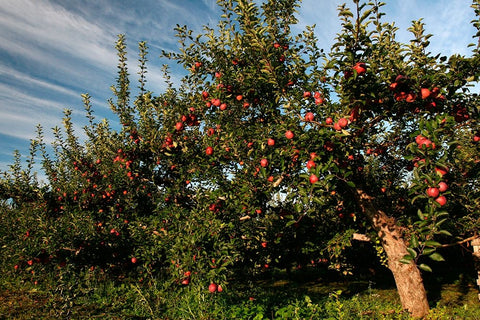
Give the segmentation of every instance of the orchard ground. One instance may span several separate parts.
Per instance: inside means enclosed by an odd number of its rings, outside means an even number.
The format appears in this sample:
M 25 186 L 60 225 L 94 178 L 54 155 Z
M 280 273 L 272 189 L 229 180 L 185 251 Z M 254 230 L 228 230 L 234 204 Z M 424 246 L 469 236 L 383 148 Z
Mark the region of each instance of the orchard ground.
M 210 294 L 205 287 L 202 292 L 193 292 L 185 287 L 181 287 L 172 292 L 160 292 L 156 289 L 124 278 L 121 284 L 109 282 L 97 282 L 82 294 L 72 297 L 56 288 L 58 282 L 46 279 L 36 284 L 18 279 L 3 279 L 0 285 L 0 318 L 5 319 L 57 319 L 59 316 L 80 319 L 280 319 L 412 319 L 406 311 L 402 311 L 400 301 L 393 282 L 387 270 L 380 268 L 376 270 L 376 276 L 343 278 L 323 268 L 309 266 L 286 275 L 285 270 L 269 270 L 250 280 L 238 279 L 234 280 L 228 290 L 221 293 Z M 426 319 L 480 319 L 480 304 L 477 299 L 478 292 L 471 272 L 459 273 L 461 266 L 441 268 L 443 272 L 426 280 L 427 289 L 432 302 L 432 309 Z

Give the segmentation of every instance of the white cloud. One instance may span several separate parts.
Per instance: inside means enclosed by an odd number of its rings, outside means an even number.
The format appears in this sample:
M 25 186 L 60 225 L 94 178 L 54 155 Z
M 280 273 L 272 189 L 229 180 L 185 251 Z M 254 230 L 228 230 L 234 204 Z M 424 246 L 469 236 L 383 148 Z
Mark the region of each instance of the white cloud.
M 4 135 L 26 140 L 31 139 L 35 137 L 35 128 L 39 123 L 48 130 L 56 126 L 61 126 L 61 120 L 63 116 L 63 110 L 68 107 L 62 104 L 57 101 L 43 98 L 36 97 L 11 86 L 4 84 L 0 84 L 0 100 L 2 103 L 1 107 L 0 128 L 0 133 Z M 82 113 L 77 110 L 73 110 L 71 115 L 81 121 Z
M 92 21 L 87 20 L 45 0 L 20 0 L 10 1 L 3 1 L 0 19 L 0 27 L 2 31 L 0 38 L 0 48 L 14 55 L 24 55 L 30 59 L 43 64 L 47 63 L 56 66 L 59 61 L 54 58 L 63 55 L 82 60 L 92 65 L 106 69 L 110 67 L 115 54 L 114 50 L 108 45 L 112 40 L 112 35 L 116 34 L 114 30 L 106 29 Z M 74 69 L 63 66 L 67 71 Z
M 41 88 L 44 90 L 53 91 L 73 97 L 78 98 L 79 94 L 76 92 L 63 86 L 33 77 L 28 74 L 21 72 L 13 68 L 2 65 L 0 65 L 0 77 L 9 78 L 10 81 L 13 80 L 27 87 L 32 87 Z

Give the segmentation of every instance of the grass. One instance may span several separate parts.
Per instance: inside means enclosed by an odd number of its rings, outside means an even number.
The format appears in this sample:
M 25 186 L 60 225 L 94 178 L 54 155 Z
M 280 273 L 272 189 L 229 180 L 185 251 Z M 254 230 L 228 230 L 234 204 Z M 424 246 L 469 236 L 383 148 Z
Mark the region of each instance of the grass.
M 36 285 L 28 282 L 2 280 L 0 287 L 0 319 L 56 319 L 61 318 L 84 319 L 283 319 L 409 319 L 408 314 L 402 311 L 398 295 L 390 280 L 377 279 L 373 280 L 326 281 L 329 276 L 319 277 L 318 273 L 306 270 L 288 275 L 281 272 L 274 272 L 241 282 L 232 281 L 223 293 L 211 295 L 204 287 L 192 286 L 172 290 L 162 284 L 142 285 L 127 282 L 117 283 L 110 281 L 90 283 L 85 287 L 58 287 L 53 281 Z M 432 282 L 427 284 L 432 310 L 431 314 L 427 319 L 480 319 L 480 303 L 477 296 L 478 290 L 472 281 L 461 276 L 455 282 L 440 284 Z

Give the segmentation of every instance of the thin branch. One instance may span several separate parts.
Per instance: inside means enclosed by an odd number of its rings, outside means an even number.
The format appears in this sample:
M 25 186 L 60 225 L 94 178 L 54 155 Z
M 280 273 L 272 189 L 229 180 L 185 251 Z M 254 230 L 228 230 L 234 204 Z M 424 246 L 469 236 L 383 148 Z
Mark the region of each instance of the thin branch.
M 473 236 L 462 240 L 460 240 L 460 241 L 448 244 L 444 244 L 439 247 L 451 247 L 456 245 L 460 245 L 467 242 L 474 240 L 478 238 L 480 238 L 480 236 L 476 235 Z

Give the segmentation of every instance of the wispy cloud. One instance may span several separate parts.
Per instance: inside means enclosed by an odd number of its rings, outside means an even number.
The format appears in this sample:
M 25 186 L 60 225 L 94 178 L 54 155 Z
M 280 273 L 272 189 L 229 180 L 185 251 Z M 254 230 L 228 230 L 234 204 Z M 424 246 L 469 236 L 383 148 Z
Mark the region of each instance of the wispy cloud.
M 36 97 L 23 92 L 16 88 L 4 84 L 0 84 L 0 99 L 2 102 L 0 122 L 0 134 L 26 140 L 34 138 L 35 134 L 35 128 L 39 123 L 46 128 L 51 128 L 55 126 L 61 125 L 61 119 L 63 115 L 63 111 L 67 106 L 61 104 L 57 101 L 49 99 Z M 77 117 L 79 112 L 75 111 Z
M 46 81 L 32 76 L 26 73 L 17 70 L 8 66 L 0 65 L 0 77 L 7 79 L 11 82 L 27 87 L 32 88 L 40 88 L 43 90 L 47 90 L 52 92 L 56 92 L 62 94 L 72 97 L 78 98 L 78 93 L 75 91 L 67 88 L 63 86 Z
M 0 26 L 2 30 L 0 37 L 0 48 L 14 56 L 23 56 L 31 60 L 42 64 L 46 63 L 57 67 L 62 60 L 55 59 L 61 56 L 67 56 L 71 59 L 78 59 L 95 66 L 100 67 L 111 66 L 115 51 L 104 44 L 112 42 L 112 35 L 116 33 L 111 27 L 107 29 L 93 21 L 89 21 L 59 6 L 44 0 L 16 0 L 14 1 L 4 1 L 0 13 Z M 59 65 L 70 72 L 75 68 Z

